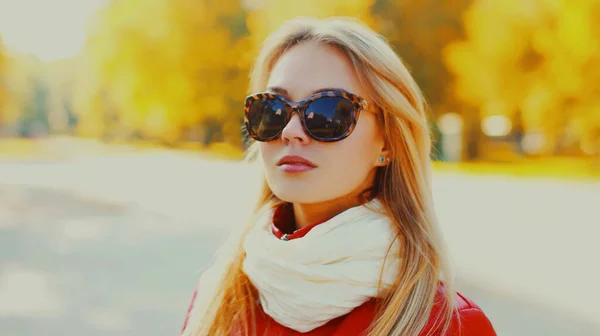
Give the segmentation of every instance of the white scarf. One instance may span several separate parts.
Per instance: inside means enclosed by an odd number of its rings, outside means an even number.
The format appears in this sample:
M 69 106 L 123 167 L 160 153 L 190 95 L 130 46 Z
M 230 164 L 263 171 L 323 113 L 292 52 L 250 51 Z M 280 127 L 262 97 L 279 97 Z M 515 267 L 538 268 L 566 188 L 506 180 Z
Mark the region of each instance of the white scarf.
M 277 322 L 296 331 L 304 333 L 323 325 L 331 320 L 344 315 L 372 298 L 384 295 L 395 279 L 399 271 L 398 241 L 394 240 L 395 231 L 388 217 L 362 206 L 358 206 L 346 210 L 327 221 L 312 228 L 304 237 L 287 241 L 278 239 L 271 231 L 272 211 L 261 217 L 245 239 L 244 246 L 246 256 L 243 266 L 243 270 L 259 292 L 262 309 Z M 376 200 L 369 202 L 369 207 L 381 209 L 381 204 Z M 381 271 L 385 261 L 386 266 L 383 275 Z M 378 293 L 378 286 L 381 274 L 381 287 Z M 388 254 L 388 249 L 393 240 L 394 243 Z

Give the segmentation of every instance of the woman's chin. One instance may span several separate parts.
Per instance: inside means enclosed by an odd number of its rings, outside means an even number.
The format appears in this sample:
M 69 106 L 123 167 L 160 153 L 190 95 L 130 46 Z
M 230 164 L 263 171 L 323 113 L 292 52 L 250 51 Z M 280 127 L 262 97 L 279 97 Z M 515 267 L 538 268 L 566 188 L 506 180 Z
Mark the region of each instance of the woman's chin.
M 277 197 L 279 199 L 285 202 L 292 203 L 304 204 L 317 203 L 319 202 L 318 198 L 314 197 L 314 195 L 309 195 L 303 194 L 296 192 L 291 191 L 289 192 L 274 192 L 274 193 Z
M 315 188 L 315 184 L 304 182 L 299 183 L 282 183 L 272 186 L 271 189 L 277 198 L 289 203 L 297 203 L 306 204 L 317 203 L 325 201 L 329 198 L 324 194 L 322 188 Z

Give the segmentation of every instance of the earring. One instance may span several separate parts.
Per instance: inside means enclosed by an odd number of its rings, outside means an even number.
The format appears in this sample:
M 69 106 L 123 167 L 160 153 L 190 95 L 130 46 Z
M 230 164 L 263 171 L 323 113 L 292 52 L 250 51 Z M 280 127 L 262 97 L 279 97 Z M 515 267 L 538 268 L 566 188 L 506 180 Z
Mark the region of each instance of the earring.
M 386 158 L 382 156 L 379 158 L 379 160 L 382 164 L 383 163 L 386 161 Z

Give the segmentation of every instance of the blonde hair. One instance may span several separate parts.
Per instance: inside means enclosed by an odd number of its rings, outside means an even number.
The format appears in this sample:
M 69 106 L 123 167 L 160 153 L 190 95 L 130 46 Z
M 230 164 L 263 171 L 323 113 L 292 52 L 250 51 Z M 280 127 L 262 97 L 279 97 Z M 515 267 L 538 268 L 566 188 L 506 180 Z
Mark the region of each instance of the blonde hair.
M 383 299 L 376 319 L 372 322 L 368 335 L 385 336 L 390 335 L 417 336 L 429 321 L 440 282 L 445 286 L 445 298 L 434 328 L 437 334 L 444 334 L 451 322 L 455 304 L 452 277 L 446 256 L 445 247 L 434 211 L 431 187 L 431 142 L 424 97 L 404 64 L 384 39 L 359 22 L 346 18 L 329 18 L 325 19 L 299 18 L 286 23 L 266 39 L 251 74 L 251 92 L 263 91 L 274 65 L 281 55 L 297 43 L 314 42 L 337 48 L 348 57 L 371 104 L 377 106 L 379 120 L 391 153 L 391 163 L 386 167 L 379 168 L 374 187 L 377 197 L 383 204 L 389 217 L 397 229 L 401 257 L 400 274 L 388 295 Z M 244 335 L 257 334 L 255 325 L 257 292 L 242 270 L 242 264 L 245 257 L 241 242 L 253 221 L 240 234 L 233 257 L 210 300 L 206 313 L 199 317 L 197 313 L 190 319 L 199 319 L 194 325 L 191 335 L 230 335 L 234 322 Z M 280 202 L 264 181 L 256 212 L 277 206 Z M 249 155 L 255 154 L 257 149 L 254 143 L 249 150 Z

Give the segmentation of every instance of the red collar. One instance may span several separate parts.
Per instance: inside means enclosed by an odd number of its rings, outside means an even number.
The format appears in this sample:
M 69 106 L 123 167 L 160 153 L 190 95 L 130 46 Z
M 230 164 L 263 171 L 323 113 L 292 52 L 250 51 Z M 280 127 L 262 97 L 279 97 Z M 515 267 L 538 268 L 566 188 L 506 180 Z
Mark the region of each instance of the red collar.
M 314 227 L 325 222 L 325 221 L 313 224 L 309 226 L 300 229 L 296 229 L 295 219 L 294 215 L 293 206 L 291 203 L 284 203 L 274 210 L 272 218 L 271 228 L 273 233 L 278 239 L 289 240 L 303 237 Z

